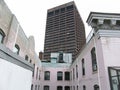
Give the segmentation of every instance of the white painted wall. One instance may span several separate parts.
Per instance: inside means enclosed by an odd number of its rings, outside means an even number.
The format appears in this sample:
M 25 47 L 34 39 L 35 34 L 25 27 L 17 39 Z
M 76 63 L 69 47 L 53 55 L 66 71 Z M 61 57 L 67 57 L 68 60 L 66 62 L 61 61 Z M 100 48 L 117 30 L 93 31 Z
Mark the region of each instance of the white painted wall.
M 26 69 L 14 64 L 0 58 L 0 90 L 30 90 L 32 81 L 32 71 Z

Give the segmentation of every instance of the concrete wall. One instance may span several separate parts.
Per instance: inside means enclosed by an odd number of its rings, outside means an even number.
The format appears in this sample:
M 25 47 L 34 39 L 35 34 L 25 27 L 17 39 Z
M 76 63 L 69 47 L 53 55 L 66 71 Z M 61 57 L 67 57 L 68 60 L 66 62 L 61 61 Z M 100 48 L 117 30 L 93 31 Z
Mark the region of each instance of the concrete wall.
M 0 90 L 30 90 L 31 86 L 32 78 L 32 71 L 26 69 L 17 65 L 12 63 L 0 58 Z

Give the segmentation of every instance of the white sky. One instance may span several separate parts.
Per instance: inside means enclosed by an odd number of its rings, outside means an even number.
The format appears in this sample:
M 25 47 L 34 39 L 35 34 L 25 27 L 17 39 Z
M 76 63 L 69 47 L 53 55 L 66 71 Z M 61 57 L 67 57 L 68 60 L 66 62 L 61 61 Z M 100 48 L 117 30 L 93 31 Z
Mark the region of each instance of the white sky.
M 35 39 L 35 49 L 37 53 L 37 55 L 39 51 L 43 51 L 44 47 L 44 39 L 46 23 L 47 9 L 54 8 L 52 7 L 58 6 L 65 3 L 72 1 L 73 0 L 4 0 L 8 6 L 10 10 L 14 13 L 20 23 L 20 24 L 28 38 L 31 35 L 33 35 Z M 86 23 L 86 21 L 90 12 L 92 11 L 97 12 L 103 12 L 116 13 L 120 13 L 120 0 L 74 0 L 81 16 L 85 25 L 86 30 L 86 34 L 87 36 L 90 30 L 91 30 Z

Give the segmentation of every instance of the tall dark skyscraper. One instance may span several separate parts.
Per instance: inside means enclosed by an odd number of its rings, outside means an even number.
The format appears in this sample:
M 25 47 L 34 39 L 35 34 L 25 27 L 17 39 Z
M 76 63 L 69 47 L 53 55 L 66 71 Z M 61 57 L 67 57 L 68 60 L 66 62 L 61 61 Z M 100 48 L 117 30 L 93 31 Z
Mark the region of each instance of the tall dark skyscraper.
M 74 61 L 76 57 L 80 51 L 80 50 L 85 43 L 86 41 L 85 34 L 85 30 L 83 22 L 78 11 L 74 2 L 73 1 L 68 3 L 67 3 L 53 8 L 48 10 L 47 13 L 46 30 L 45 34 L 44 51 L 44 59 L 46 60 L 50 60 L 50 53 L 55 52 L 61 52 L 61 51 L 65 53 L 72 53 L 72 57 Z

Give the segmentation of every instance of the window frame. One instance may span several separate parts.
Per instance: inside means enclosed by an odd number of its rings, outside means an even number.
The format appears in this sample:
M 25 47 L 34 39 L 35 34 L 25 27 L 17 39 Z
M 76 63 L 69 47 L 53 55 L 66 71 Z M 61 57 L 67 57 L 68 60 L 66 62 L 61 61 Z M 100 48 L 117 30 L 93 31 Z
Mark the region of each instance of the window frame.
M 44 74 L 44 80 L 50 80 L 50 71 L 45 71 Z M 47 74 L 48 74 L 48 75 L 47 76 Z
M 57 73 L 57 80 L 59 81 L 63 80 L 63 72 L 62 71 L 58 71 Z M 58 75 L 59 74 L 61 73 L 61 76 Z
M 29 58 L 28 55 L 25 55 L 25 59 L 27 62 Z
M 60 90 L 63 90 L 63 87 L 61 86 L 57 86 L 57 90 L 59 90 L 59 88 L 62 88 Z
M 44 90 L 49 90 L 50 87 L 47 85 L 45 85 L 44 88 Z M 46 88 L 48 89 L 45 89 Z
M 17 44 L 15 44 L 14 48 L 13 52 L 17 54 L 18 55 L 19 55 L 20 49 L 19 45 Z M 16 49 L 18 51 L 14 51 Z
M 91 50 L 91 54 L 92 64 L 92 70 L 93 72 L 97 71 L 98 68 L 97 65 L 96 52 L 95 48 L 94 46 Z
M 5 34 L 1 28 L 0 29 L 0 34 L 2 37 L 0 43 L 3 43 L 5 36 Z
M 94 86 L 94 90 L 99 90 L 99 85 L 95 84 Z
M 82 62 L 82 74 L 84 77 L 85 73 L 85 61 L 83 57 Z
M 64 79 L 68 81 L 69 79 L 70 81 L 70 72 L 68 71 L 66 71 L 64 77 L 65 75 Z M 67 74 L 67 75 L 66 76 L 66 74 Z

